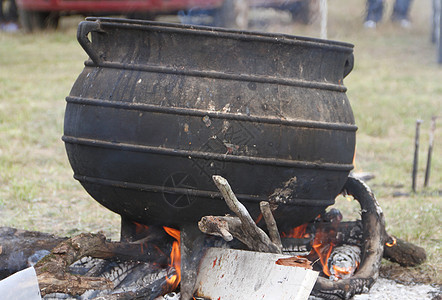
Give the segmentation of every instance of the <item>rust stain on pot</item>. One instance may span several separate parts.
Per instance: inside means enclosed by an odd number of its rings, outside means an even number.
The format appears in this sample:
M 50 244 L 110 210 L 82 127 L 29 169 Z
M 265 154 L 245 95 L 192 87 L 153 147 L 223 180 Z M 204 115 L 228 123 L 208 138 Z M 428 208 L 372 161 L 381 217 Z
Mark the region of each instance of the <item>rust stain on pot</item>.
M 206 127 L 210 127 L 212 123 L 209 116 L 205 115 L 207 116 L 202 117 L 204 118 L 202 119 Z

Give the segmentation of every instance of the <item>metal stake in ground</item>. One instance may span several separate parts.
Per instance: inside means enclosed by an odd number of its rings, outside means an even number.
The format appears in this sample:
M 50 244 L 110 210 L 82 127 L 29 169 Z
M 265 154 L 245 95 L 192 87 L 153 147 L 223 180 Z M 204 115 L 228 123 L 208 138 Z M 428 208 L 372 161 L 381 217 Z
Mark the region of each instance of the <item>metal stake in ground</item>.
M 425 174 L 424 187 L 427 187 L 429 181 L 431 164 L 431 159 L 433 147 L 434 140 L 434 136 L 436 125 L 436 121 L 437 117 L 435 116 L 433 116 L 431 122 L 430 132 L 429 137 L 429 145 L 427 159 L 426 170 Z
M 420 126 L 422 122 L 422 120 L 418 119 L 416 122 L 415 144 L 414 158 L 413 162 L 412 179 L 412 191 L 415 192 L 416 190 L 416 179 L 418 164 L 419 141 L 420 131 Z

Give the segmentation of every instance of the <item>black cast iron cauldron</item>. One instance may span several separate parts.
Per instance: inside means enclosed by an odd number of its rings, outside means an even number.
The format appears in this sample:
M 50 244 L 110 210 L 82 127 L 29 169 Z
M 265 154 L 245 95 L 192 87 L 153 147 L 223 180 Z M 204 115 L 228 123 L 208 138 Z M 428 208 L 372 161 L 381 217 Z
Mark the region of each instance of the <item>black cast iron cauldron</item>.
M 292 177 L 294 191 L 288 205 L 295 208 L 290 215 L 294 226 L 310 221 L 332 203 L 343 186 L 352 167 L 355 145 L 354 117 L 343 84 L 343 78 L 351 71 L 353 64 L 352 44 L 285 35 L 250 32 L 122 19 L 90 18 L 79 24 L 78 41 L 90 57 L 67 98 L 63 138 L 74 176 L 99 203 L 128 219 L 147 224 L 177 225 L 197 221 L 204 215 L 229 213 L 211 178 L 214 173 L 227 179 L 238 197 L 256 217 L 259 201 L 268 199 L 269 195 Z

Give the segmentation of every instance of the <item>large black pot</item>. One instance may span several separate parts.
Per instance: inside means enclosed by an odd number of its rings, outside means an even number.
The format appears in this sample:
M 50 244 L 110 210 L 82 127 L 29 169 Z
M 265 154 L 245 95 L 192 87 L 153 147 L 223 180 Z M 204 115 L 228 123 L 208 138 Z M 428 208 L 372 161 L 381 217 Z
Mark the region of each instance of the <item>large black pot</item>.
M 196 222 L 204 215 L 229 213 L 211 178 L 214 173 L 227 179 L 240 200 L 257 216 L 257 204 L 292 177 L 293 195 L 285 204 L 295 208 L 289 215 L 295 225 L 310 221 L 334 201 L 347 179 L 354 155 L 356 126 L 343 82 L 353 65 L 352 44 L 277 34 L 258 33 L 130 20 L 101 18 L 90 18 L 79 24 L 78 40 L 90 57 L 67 98 L 63 139 L 76 178 L 95 199 L 106 207 L 128 219 L 147 224 L 179 225 L 185 222 Z

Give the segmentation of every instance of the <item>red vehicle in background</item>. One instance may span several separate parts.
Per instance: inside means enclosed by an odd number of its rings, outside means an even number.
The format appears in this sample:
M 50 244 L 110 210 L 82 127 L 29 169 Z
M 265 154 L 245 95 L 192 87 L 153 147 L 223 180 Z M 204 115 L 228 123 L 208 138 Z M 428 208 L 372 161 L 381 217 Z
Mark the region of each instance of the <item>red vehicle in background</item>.
M 273 7 L 291 11 L 293 16 L 297 18 L 307 15 L 310 2 L 315 2 L 318 0 L 16 0 L 22 25 L 26 31 L 32 31 L 36 29 L 56 28 L 60 17 L 62 16 L 75 14 L 93 16 L 122 15 L 129 18 L 146 19 L 153 20 L 157 15 L 174 14 L 181 12 L 186 15 L 190 10 L 194 14 L 201 12 L 211 15 L 214 21 L 210 25 L 222 27 L 233 27 L 238 9 L 235 9 L 240 2 L 250 7 Z
M 187 10 L 192 8 L 207 9 L 212 9 L 221 8 L 224 0 L 16 0 L 22 25 L 26 31 L 32 31 L 36 29 L 56 28 L 60 17 L 68 15 L 91 15 L 95 16 L 116 15 L 123 15 L 130 18 L 151 19 L 158 15 L 165 14 L 172 14 L 182 10 Z

